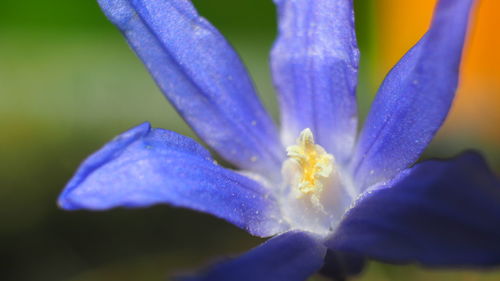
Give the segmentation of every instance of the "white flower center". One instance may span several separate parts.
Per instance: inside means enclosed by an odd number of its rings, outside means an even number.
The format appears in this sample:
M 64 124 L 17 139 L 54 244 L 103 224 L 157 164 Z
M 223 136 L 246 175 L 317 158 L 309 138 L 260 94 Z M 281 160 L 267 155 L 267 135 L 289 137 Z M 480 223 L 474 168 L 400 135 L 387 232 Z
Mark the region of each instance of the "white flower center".
M 321 235 L 325 235 L 333 229 L 340 218 L 351 202 L 351 196 L 347 194 L 345 186 L 347 181 L 342 177 L 342 170 L 336 164 L 334 156 L 328 153 L 322 146 L 315 144 L 313 134 L 309 128 L 303 130 L 297 140 L 297 144 L 287 147 L 288 159 L 284 161 L 282 168 L 282 175 L 284 180 L 282 192 L 282 205 L 286 218 L 294 228 L 305 230 L 317 233 Z

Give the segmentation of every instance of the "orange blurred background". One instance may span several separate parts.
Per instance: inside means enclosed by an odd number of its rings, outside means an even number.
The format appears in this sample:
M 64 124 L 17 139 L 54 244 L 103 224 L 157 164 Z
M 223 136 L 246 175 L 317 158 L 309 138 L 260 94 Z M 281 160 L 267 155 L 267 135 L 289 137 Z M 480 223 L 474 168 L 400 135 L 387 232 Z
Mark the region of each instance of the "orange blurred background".
M 462 74 L 459 88 L 455 102 L 450 114 L 443 128 L 438 135 L 438 139 L 443 138 L 465 138 L 469 141 L 490 147 L 496 151 L 500 140 L 500 36 L 500 26 L 498 16 L 500 9 L 500 0 L 478 0 L 476 5 L 472 20 L 468 41 L 464 53 L 464 59 L 461 70 Z M 424 34 L 428 27 L 436 1 L 437 0 L 406 0 L 402 1 L 386 0 L 379 0 L 376 5 L 377 13 L 376 19 L 378 27 L 376 38 L 378 38 L 376 61 L 377 68 L 376 81 L 381 81 L 383 77 L 407 50 Z

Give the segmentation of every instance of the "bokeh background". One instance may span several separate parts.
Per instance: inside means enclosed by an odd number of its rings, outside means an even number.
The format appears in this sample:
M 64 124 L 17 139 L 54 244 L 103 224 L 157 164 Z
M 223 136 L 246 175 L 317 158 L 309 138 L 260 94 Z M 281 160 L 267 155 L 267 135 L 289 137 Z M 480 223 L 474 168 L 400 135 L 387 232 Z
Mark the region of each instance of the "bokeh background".
M 256 245 L 262 241 L 222 221 L 200 213 L 163 206 L 139 210 L 116 210 L 105 212 L 67 212 L 57 209 L 56 202 L 58 193 L 84 158 L 118 133 L 147 120 L 155 126 L 169 129 L 194 137 L 192 133 L 163 98 L 139 61 L 129 49 L 117 31 L 102 15 L 95 1 L 81 0 L 55 0 L 49 1 L 27 0 L 0 0 L 0 280 L 30 280 L 104 281 L 163 280 L 172 273 L 197 267 L 222 255 L 234 255 Z M 500 2 L 496 0 L 480 0 L 475 12 L 469 41 L 466 48 L 461 86 L 449 119 L 423 157 L 449 157 L 469 147 L 481 150 L 496 171 L 500 171 L 500 25 L 496 14 L 500 9 Z M 428 26 L 435 0 L 356 0 L 357 25 L 362 58 L 361 81 L 358 94 L 361 112 L 365 116 L 378 85 L 387 71 L 424 32 Z M 267 64 L 267 56 L 275 35 L 275 11 L 271 0 L 193 0 L 201 13 L 210 20 L 225 34 L 242 56 L 254 78 L 267 107 L 277 116 L 277 110 Z M 500 280 L 500 270 L 484 272 L 461 270 L 430 270 L 411 265 L 401 267 L 371 262 L 360 280 Z

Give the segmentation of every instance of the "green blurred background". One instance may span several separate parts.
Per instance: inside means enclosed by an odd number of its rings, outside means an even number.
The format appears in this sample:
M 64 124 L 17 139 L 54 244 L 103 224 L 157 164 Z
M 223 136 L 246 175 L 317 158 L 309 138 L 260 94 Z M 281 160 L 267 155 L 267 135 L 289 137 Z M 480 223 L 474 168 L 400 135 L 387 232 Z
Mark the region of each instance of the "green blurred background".
M 138 210 L 116 210 L 105 212 L 67 212 L 59 210 L 56 205 L 57 196 L 80 162 L 116 134 L 147 120 L 155 126 L 169 129 L 194 137 L 192 133 L 163 98 L 139 61 L 129 49 L 117 30 L 105 20 L 95 1 L 81 0 L 24 1 L 2 0 L 0 6 L 0 279 L 21 281 L 54 280 L 163 280 L 172 273 L 198 267 L 219 256 L 239 253 L 263 241 L 222 221 L 203 214 L 162 206 Z M 254 78 L 267 107 L 277 116 L 277 111 L 267 64 L 267 56 L 275 35 L 275 12 L 271 0 L 194 0 L 200 12 L 211 21 L 225 34 L 242 56 Z M 500 91 L 495 88 L 500 79 L 494 69 L 483 74 L 481 64 L 478 71 L 473 69 L 467 72 L 479 77 L 460 95 L 460 100 L 444 130 L 424 156 L 452 156 L 467 148 L 476 148 L 484 151 L 489 162 L 498 172 L 500 167 L 498 112 Z M 414 22 L 393 22 L 390 7 L 397 0 L 356 0 L 359 43 L 362 53 L 361 83 L 359 89 L 360 111 L 365 115 L 377 85 L 397 57 L 422 34 L 418 29 L 409 37 L 408 30 L 392 30 L 387 27 L 410 25 Z M 500 280 L 500 271 L 483 272 L 465 271 L 432 271 L 413 266 L 398 267 L 371 262 L 367 270 L 358 280 Z M 419 11 L 425 16 L 415 15 L 428 21 L 434 0 Z M 401 36 L 401 48 L 384 51 L 384 46 L 393 46 Z M 415 7 L 406 10 L 404 6 L 397 13 L 404 21 L 404 12 L 415 13 Z M 469 108 L 461 109 L 460 104 L 470 104 L 472 99 L 476 105 L 472 114 Z M 470 100 L 468 92 L 474 92 Z

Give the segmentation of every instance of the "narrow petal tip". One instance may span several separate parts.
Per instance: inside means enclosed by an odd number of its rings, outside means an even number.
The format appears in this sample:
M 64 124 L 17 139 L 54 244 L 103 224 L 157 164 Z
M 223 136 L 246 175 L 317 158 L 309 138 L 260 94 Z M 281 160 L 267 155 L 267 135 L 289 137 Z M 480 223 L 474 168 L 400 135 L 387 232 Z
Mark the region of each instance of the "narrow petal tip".
M 60 208 L 67 210 L 75 210 L 83 208 L 85 207 L 77 201 L 72 195 L 73 192 L 85 179 L 88 176 L 103 165 L 117 157 L 132 143 L 148 134 L 151 130 L 151 126 L 149 122 L 145 122 L 117 136 L 97 152 L 92 155 L 85 160 L 73 177 L 67 184 L 58 199 L 57 203 Z

